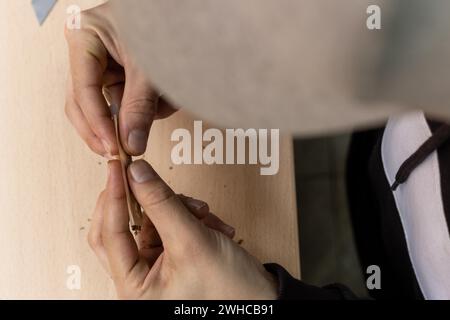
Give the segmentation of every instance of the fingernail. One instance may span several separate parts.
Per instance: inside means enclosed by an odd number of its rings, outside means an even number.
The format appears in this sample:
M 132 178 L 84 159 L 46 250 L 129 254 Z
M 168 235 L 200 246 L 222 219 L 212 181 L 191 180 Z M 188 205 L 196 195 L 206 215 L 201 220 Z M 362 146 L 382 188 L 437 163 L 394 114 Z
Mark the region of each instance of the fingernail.
M 128 147 L 132 153 L 139 154 L 143 154 L 145 151 L 147 144 L 148 136 L 147 132 L 139 129 L 134 129 L 129 133 L 128 140 Z
M 230 226 L 225 224 L 223 227 L 224 231 L 227 235 L 232 236 L 235 234 L 235 230 L 234 228 Z
M 196 210 L 199 210 L 203 208 L 207 205 L 206 203 L 200 200 L 194 199 L 188 199 L 187 201 L 188 205 Z
M 155 172 L 148 163 L 142 160 L 140 160 L 132 163 L 129 168 L 132 177 L 135 182 L 139 183 L 143 183 L 148 181 L 156 177 L 156 173 Z

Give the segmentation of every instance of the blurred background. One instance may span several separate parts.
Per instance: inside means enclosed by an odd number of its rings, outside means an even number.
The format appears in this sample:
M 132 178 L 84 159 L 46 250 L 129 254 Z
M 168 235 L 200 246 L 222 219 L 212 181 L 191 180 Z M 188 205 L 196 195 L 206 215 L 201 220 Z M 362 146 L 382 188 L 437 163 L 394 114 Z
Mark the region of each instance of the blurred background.
M 336 282 L 344 284 L 351 288 L 359 296 L 368 296 L 365 282 L 365 278 L 360 266 L 354 242 L 351 221 L 347 201 L 345 172 L 347 153 L 351 134 L 341 134 L 322 138 L 294 139 L 294 149 L 299 232 L 301 248 L 300 253 L 301 257 L 302 279 L 308 283 L 321 286 Z

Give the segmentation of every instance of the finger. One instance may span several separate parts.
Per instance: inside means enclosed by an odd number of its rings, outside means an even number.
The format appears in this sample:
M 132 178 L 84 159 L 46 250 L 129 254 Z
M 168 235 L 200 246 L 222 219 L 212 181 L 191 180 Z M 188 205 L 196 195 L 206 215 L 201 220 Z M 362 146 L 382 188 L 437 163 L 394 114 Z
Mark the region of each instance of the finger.
M 162 252 L 163 249 L 162 245 L 162 241 L 155 227 L 146 214 L 142 218 L 142 227 L 140 232 L 137 237 L 137 241 L 140 254 L 142 256 L 147 260 L 150 266 L 155 262 L 158 257 Z
M 143 215 L 142 220 L 141 232 L 136 237 L 139 250 L 145 249 L 149 249 L 162 246 L 162 242 L 160 237 L 154 225 L 150 220 L 147 215 Z
M 130 154 L 136 156 L 142 155 L 146 149 L 150 128 L 156 112 L 155 107 L 157 96 L 150 83 L 140 70 L 136 69 L 132 64 L 128 64 L 125 69 L 126 77 L 125 86 L 120 111 L 120 134 L 124 148 Z
M 232 239 L 235 234 L 235 229 L 229 225 L 224 222 L 210 211 L 208 204 L 206 202 L 196 199 L 182 195 L 180 195 L 180 199 L 195 216 L 204 223 L 204 225 L 210 228 L 218 231 L 222 233 L 228 237 Z
M 139 254 L 145 259 L 150 267 L 152 266 L 163 251 L 162 242 L 160 237 L 155 227 L 148 217 L 145 214 L 142 219 L 142 226 L 141 231 L 137 237 L 137 241 L 139 250 Z
M 131 164 L 128 171 L 130 186 L 137 200 L 144 209 L 149 218 L 155 226 L 163 242 L 165 248 L 170 247 L 175 248 L 180 245 L 185 245 L 193 240 L 193 238 L 200 235 L 202 231 L 199 230 L 201 226 L 185 206 L 179 198 L 161 178 L 157 174 L 149 164 L 143 160 L 138 160 Z
M 75 128 L 77 132 L 80 136 L 85 142 L 92 151 L 98 154 L 103 156 L 107 156 L 105 149 L 101 141 L 95 134 L 90 127 L 83 113 L 80 108 L 76 102 L 73 98 L 71 79 L 69 76 L 66 98 L 65 112 L 67 117 L 72 124 Z
M 235 229 L 221 220 L 221 219 L 212 213 L 209 213 L 207 216 L 202 219 L 202 221 L 206 226 L 210 228 L 218 231 L 222 233 L 231 239 L 233 239 L 235 235 Z
M 108 60 L 108 67 L 104 73 L 103 78 L 103 82 L 104 86 L 103 88 L 104 94 L 108 102 L 117 106 L 120 106 L 122 100 L 125 82 L 125 73 L 123 67 L 110 57 Z
M 108 260 L 106 250 L 103 243 L 102 236 L 103 214 L 105 207 L 106 192 L 104 190 L 100 195 L 97 201 L 96 207 L 93 214 L 91 226 L 88 235 L 88 242 L 91 248 L 94 252 L 99 260 L 102 266 L 108 273 L 110 272 L 108 264 Z
M 104 88 L 104 94 L 111 100 L 109 100 L 111 104 L 116 106 L 120 106 L 120 102 L 122 98 L 124 85 L 120 83 L 118 83 Z
M 148 266 L 144 260 L 140 258 L 137 246 L 129 228 L 129 219 L 125 191 L 121 169 L 121 165 L 119 161 L 110 161 L 108 164 L 110 171 L 106 190 L 107 192 L 107 198 L 105 206 L 105 213 L 102 231 L 102 239 L 105 246 L 112 275 L 117 279 L 123 279 L 131 277 L 142 281 L 148 271 Z
M 179 195 L 179 196 L 184 205 L 199 219 L 203 219 L 205 217 L 209 214 L 209 206 L 206 202 L 186 196 L 182 194 Z
M 66 34 L 69 46 L 69 56 L 73 83 L 74 99 L 79 105 L 90 127 L 98 138 L 99 137 L 104 146 L 105 152 L 115 156 L 118 152 L 114 128 L 109 109 L 102 93 L 103 81 L 103 74 L 106 69 L 107 63 L 107 52 L 100 39 L 94 33 L 83 31 L 70 31 Z
M 177 111 L 179 109 L 175 107 L 166 100 L 164 96 L 160 96 L 158 99 L 157 103 L 156 114 L 154 118 L 154 120 L 167 118 Z

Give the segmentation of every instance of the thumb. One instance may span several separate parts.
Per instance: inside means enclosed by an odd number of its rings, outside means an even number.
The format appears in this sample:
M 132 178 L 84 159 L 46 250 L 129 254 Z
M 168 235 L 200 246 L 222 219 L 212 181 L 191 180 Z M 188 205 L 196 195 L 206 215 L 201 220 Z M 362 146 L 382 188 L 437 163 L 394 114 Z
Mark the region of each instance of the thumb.
M 157 94 L 152 88 L 151 84 L 146 78 L 143 73 L 133 66 L 125 67 L 126 78 L 122 101 L 120 111 L 120 130 L 121 142 L 128 154 L 136 156 L 141 155 L 146 151 L 147 144 L 150 128 L 156 113 Z
M 158 175 L 148 163 L 143 160 L 139 160 L 132 163 L 128 168 L 129 182 L 130 186 L 137 200 L 141 205 L 149 218 L 152 221 L 160 236 L 165 248 L 170 248 L 174 249 L 182 247 L 191 243 L 200 235 L 202 231 L 200 223 L 193 216 L 174 192 Z

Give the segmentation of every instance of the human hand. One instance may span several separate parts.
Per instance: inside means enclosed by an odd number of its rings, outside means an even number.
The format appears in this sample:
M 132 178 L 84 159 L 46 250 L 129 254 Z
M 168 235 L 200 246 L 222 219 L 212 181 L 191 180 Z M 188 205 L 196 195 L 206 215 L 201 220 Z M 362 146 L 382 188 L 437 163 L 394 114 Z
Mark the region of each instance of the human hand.
M 176 195 L 170 188 L 145 161 L 139 160 L 129 166 L 128 177 L 131 189 L 146 213 L 146 222 L 136 243 L 130 231 L 126 201 L 119 161 L 110 161 L 107 186 L 100 196 L 96 208 L 89 238 L 90 243 L 100 260 L 112 277 L 119 298 L 134 299 L 275 299 L 277 295 L 277 285 L 274 278 L 259 261 L 230 239 L 234 233 L 232 229 L 210 213 L 207 205 L 203 202 Z
M 81 17 L 82 24 L 81 29 L 66 29 L 65 34 L 69 49 L 70 71 L 67 88 L 65 110 L 68 117 L 82 138 L 92 150 L 98 154 L 108 157 L 119 154 L 114 127 L 109 109 L 103 94 L 104 90 L 115 105 L 120 105 L 119 126 L 121 142 L 128 154 L 136 156 L 145 153 L 149 132 L 153 120 L 163 118 L 172 114 L 176 109 L 169 105 L 165 100 L 160 98 L 150 82 L 138 68 L 128 53 L 117 33 L 116 26 L 111 14 L 110 4 L 106 3 L 97 7 L 82 12 Z

